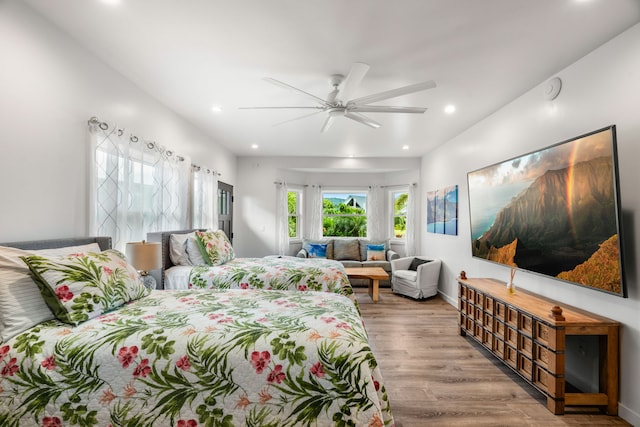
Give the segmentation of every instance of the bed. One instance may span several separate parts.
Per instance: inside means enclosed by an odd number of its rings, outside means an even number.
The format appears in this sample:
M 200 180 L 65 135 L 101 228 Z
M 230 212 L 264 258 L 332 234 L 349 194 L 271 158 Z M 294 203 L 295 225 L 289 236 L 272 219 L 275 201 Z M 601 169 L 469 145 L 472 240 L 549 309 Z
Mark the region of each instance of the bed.
M 62 425 L 111 426 L 252 426 L 337 425 L 380 426 L 393 424 L 386 390 L 359 314 L 354 304 L 344 295 L 326 292 L 298 292 L 275 290 L 146 290 L 145 295 L 135 298 L 118 308 L 79 322 L 75 326 L 57 319 L 41 322 L 0 343 L 0 426 L 57 426 Z M 57 247 L 52 241 L 11 244 L 28 250 Z M 95 254 L 75 253 L 66 257 L 97 257 L 118 256 L 109 250 Z M 30 261 L 46 259 L 53 263 L 62 258 L 34 255 L 27 257 Z M 66 246 L 80 243 L 71 239 L 63 241 Z M 101 240 L 100 249 L 106 249 L 111 243 Z M 0 288 L 10 286 L 0 280 Z
M 337 261 L 325 259 L 307 259 L 285 256 L 270 256 L 262 258 L 234 258 L 220 265 L 176 265 L 171 258 L 171 235 L 182 235 L 201 230 L 179 230 L 166 232 L 150 233 L 146 236 L 149 242 L 161 242 L 163 263 L 161 271 L 151 272 L 162 289 L 264 289 L 331 292 L 345 295 L 355 301 L 353 290 L 342 264 Z

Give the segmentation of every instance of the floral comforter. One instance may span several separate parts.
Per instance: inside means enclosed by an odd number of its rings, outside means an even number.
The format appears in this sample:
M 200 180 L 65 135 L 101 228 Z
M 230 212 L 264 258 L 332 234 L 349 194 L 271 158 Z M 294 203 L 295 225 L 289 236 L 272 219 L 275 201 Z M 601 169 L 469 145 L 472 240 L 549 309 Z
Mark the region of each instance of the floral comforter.
M 267 257 L 263 258 L 236 258 L 224 264 L 216 266 L 195 266 L 190 269 L 188 288 L 213 289 L 264 289 L 332 292 L 347 296 L 354 300 L 353 290 L 342 264 L 336 260 L 318 259 L 305 259 L 293 257 Z
M 357 309 L 347 297 L 330 293 L 311 292 L 220 290 L 188 290 L 184 291 L 156 291 L 117 310 L 72 327 L 56 320 L 45 322 L 0 345 L 0 425 L 5 426 L 294 426 L 380 426 L 393 424 L 386 391 Z

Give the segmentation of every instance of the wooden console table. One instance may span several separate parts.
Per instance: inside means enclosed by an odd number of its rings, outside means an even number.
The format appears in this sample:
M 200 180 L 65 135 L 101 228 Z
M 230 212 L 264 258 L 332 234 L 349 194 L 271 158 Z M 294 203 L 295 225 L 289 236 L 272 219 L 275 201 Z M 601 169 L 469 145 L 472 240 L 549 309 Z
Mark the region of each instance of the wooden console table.
M 603 409 L 610 415 L 617 415 L 618 408 L 619 358 L 619 323 L 545 298 L 517 288 L 514 294 L 509 292 L 504 282 L 483 278 L 460 278 L 459 282 L 459 295 L 458 300 L 460 335 L 472 337 L 523 378 L 546 396 L 548 409 L 555 414 L 564 414 L 566 406 L 597 406 Z M 566 339 L 567 335 L 586 335 L 599 336 L 600 350 L 599 393 L 570 393 L 565 391 L 565 361 Z
M 385 280 L 389 278 L 387 272 L 381 267 L 356 267 L 352 268 L 345 268 L 345 272 L 349 278 L 353 278 L 370 279 L 369 286 L 369 294 L 375 304 L 377 303 L 379 298 L 379 280 Z

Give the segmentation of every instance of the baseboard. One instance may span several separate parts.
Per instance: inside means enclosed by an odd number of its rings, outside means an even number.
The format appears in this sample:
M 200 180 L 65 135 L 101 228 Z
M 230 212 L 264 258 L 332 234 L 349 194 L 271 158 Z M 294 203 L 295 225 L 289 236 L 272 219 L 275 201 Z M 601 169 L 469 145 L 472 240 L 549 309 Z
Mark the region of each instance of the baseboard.
M 457 308 L 458 304 L 457 298 L 452 298 L 446 294 L 438 290 L 439 295 L 447 302 L 451 305 Z
M 640 426 L 640 414 L 622 404 L 619 403 L 618 413 L 619 417 L 623 419 L 629 423 L 633 426 Z

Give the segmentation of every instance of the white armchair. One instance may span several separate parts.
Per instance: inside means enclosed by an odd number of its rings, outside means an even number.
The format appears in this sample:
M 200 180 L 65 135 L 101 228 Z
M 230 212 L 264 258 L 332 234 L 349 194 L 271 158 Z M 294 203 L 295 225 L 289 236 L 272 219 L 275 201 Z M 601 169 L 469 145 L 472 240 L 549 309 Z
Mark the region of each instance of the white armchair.
M 392 273 L 391 278 L 392 292 L 399 293 L 417 299 L 427 298 L 437 294 L 438 283 L 441 264 L 441 260 L 431 260 L 424 257 L 416 256 L 398 258 L 391 261 L 391 267 Z

